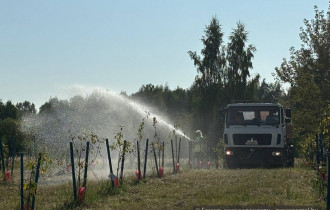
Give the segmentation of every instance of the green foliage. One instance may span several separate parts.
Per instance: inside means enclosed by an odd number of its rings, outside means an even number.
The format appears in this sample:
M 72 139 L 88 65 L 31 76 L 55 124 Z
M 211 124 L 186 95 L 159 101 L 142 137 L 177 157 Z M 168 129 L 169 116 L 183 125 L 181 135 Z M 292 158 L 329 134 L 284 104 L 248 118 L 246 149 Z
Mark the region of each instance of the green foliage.
M 239 100 L 247 99 L 247 80 L 250 75 L 249 70 L 253 67 L 252 62 L 253 54 L 257 49 L 252 45 L 248 45 L 247 49 L 245 46 L 248 39 L 248 34 L 243 23 L 239 22 L 237 24 L 237 28 L 235 28 L 229 37 L 229 42 L 227 48 L 226 59 L 228 63 L 227 70 L 226 75 L 227 73 L 227 84 L 229 88 L 230 93 L 234 95 Z
M 329 71 L 330 61 L 330 8 L 326 15 L 315 6 L 315 17 L 311 20 L 304 20 L 305 26 L 301 28 L 300 38 L 302 42 L 301 48 L 297 50 L 291 46 L 290 51 L 291 56 L 289 60 L 284 58 L 281 66 L 275 69 L 279 80 L 289 83 L 291 87 L 289 91 L 290 98 L 290 102 L 293 112 L 292 116 L 294 124 L 294 129 L 295 139 L 299 139 L 298 143 L 300 147 L 306 155 L 308 146 L 313 142 L 314 136 L 318 133 L 325 133 L 328 127 L 328 123 L 330 96 L 330 75 Z M 330 141 L 329 136 L 325 136 L 324 142 L 328 147 Z
M 116 132 L 114 137 L 115 139 L 115 141 L 110 145 L 110 149 L 113 150 L 117 150 L 118 154 L 117 169 L 117 178 L 118 176 L 120 167 L 120 163 L 123 158 L 125 158 L 126 155 L 133 152 L 133 148 L 132 143 L 124 139 L 123 132 L 123 130 L 124 126 L 120 126 L 120 131 Z M 125 149 L 124 150 L 124 145 L 125 141 L 126 143 Z
M 204 29 L 205 34 L 202 39 L 204 47 L 201 51 L 203 58 L 200 57 L 196 52 L 188 51 L 190 57 L 194 62 L 195 67 L 196 65 L 198 75 L 196 77 L 195 81 L 198 86 L 205 87 L 209 86 L 213 84 L 223 83 L 225 79 L 224 76 L 224 65 L 225 67 L 224 49 L 221 45 L 223 41 L 222 40 L 223 34 L 221 31 L 221 27 L 217 18 L 213 17 L 211 20 L 210 25 L 206 26 L 205 31 Z
M 62 109 L 66 107 L 67 109 L 69 106 L 69 102 L 66 100 L 59 100 L 59 99 L 55 97 L 56 98 L 51 98 L 49 101 L 42 105 L 39 109 L 39 114 L 42 114 L 51 113 L 55 111 L 57 110 L 55 109 Z M 71 100 L 80 100 L 79 95 L 78 97 L 75 97 Z
M 2 137 L 1 141 L 2 139 L 2 147 L 4 158 L 5 159 L 7 159 L 9 156 L 9 150 L 7 142 L 6 144 L 7 141 L 5 137 Z
M 143 137 L 143 132 L 145 125 L 145 119 L 149 119 L 147 118 L 151 115 L 150 114 L 149 112 L 146 112 L 146 117 L 142 119 L 141 123 L 139 124 L 138 133 L 137 131 L 138 140 L 141 141 Z
M 154 145 L 155 149 L 159 149 L 160 151 L 161 146 L 160 137 L 157 132 L 157 126 L 156 126 L 158 122 L 156 117 L 153 117 L 153 121 L 154 133 L 154 137 L 153 135 L 154 139 Z
M 16 154 L 12 154 L 15 146 L 15 142 L 17 144 L 16 149 L 17 152 L 24 151 L 26 142 L 24 141 L 26 137 L 21 131 L 20 128 L 20 121 L 15 119 L 9 118 L 7 118 L 3 120 L 0 120 L 0 138 L 4 138 L 4 143 L 8 149 L 8 155 L 14 155 Z
M 328 135 L 330 131 L 330 103 L 325 111 L 324 111 L 322 119 L 320 123 L 320 130 L 323 131 L 322 135 Z
M 82 186 L 81 178 L 83 174 L 86 169 L 86 166 L 91 165 L 101 154 L 101 146 L 104 141 L 104 140 L 99 138 L 97 134 L 93 132 L 84 132 L 80 135 L 76 135 L 72 134 L 71 133 L 69 139 L 73 142 L 74 154 L 76 155 L 74 155 L 77 160 L 77 167 L 75 168 L 77 176 L 78 176 L 77 181 L 77 186 L 78 188 Z M 85 163 L 86 145 L 87 141 L 91 142 L 90 143 L 89 150 L 89 163 Z M 71 165 L 70 163 L 69 166 Z
M 3 120 L 7 118 L 17 119 L 19 113 L 17 109 L 12 103 L 11 101 L 7 101 L 6 104 L 3 104 L 0 100 L 0 120 Z
M 39 158 L 40 160 L 40 167 L 39 171 L 42 175 L 43 174 L 48 170 L 52 163 L 52 162 L 51 158 L 46 154 L 48 153 L 41 153 L 33 160 L 29 160 L 27 166 L 27 167 L 30 171 L 29 182 L 25 184 L 24 185 L 25 197 L 25 201 L 24 203 L 31 207 L 32 197 L 37 195 L 37 183 L 35 182 L 35 178 L 37 171 L 36 172 L 37 166 L 37 162 Z
M 281 84 L 278 80 L 274 83 L 267 83 L 264 78 L 260 84 L 257 84 L 257 88 L 255 90 L 255 95 L 256 101 L 261 102 L 279 102 L 282 104 L 286 102 L 284 101 L 279 101 L 282 99 L 286 96 L 284 91 L 281 86 Z
M 27 115 L 36 114 L 36 109 L 34 104 L 29 102 L 30 101 L 25 101 L 22 103 L 17 103 L 16 106 L 19 111 L 19 116 L 21 117 Z
M 219 140 L 215 147 L 212 148 L 214 153 L 217 155 L 217 158 L 216 158 L 218 162 L 219 165 L 219 162 L 223 161 L 224 153 L 224 141 L 223 139 L 219 139 Z
M 16 148 L 16 152 L 26 151 L 27 140 L 27 136 L 22 133 L 20 128 L 21 128 L 21 121 L 22 116 L 29 114 L 35 114 L 36 112 L 34 104 L 27 101 L 13 105 L 11 101 L 7 101 L 4 105 L 0 99 L 0 138 L 5 138 L 4 143 L 8 149 L 8 154 L 13 155 L 16 155 L 11 153 L 13 152 L 15 145 L 15 141 L 17 145 Z

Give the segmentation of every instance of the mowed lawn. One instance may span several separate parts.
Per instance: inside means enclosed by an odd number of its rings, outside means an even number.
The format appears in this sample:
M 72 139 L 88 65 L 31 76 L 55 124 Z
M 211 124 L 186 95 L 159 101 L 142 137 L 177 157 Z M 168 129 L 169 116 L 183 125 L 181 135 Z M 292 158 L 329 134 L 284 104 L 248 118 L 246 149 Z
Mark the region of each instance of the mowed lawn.
M 325 202 L 320 197 L 316 190 L 312 186 L 312 180 L 316 178 L 315 171 L 304 168 L 297 167 L 295 168 L 255 169 L 244 169 L 194 170 L 186 170 L 174 175 L 166 174 L 162 179 L 154 178 L 149 178 L 144 182 L 137 184 L 133 179 L 124 184 L 123 190 L 118 190 L 117 194 L 110 195 L 106 193 L 107 186 L 107 181 L 95 182 L 88 182 L 85 204 L 81 205 L 78 209 L 193 209 L 194 206 L 222 206 L 261 207 L 286 206 L 290 207 L 305 206 L 312 206 L 325 208 Z M 70 205 L 72 198 L 72 188 L 70 184 L 55 186 L 39 186 L 38 193 L 36 201 L 37 209 L 58 209 L 77 208 Z M 0 184 L 1 193 L 0 200 L 0 209 L 14 209 L 19 207 L 19 187 L 17 183 L 7 184 Z

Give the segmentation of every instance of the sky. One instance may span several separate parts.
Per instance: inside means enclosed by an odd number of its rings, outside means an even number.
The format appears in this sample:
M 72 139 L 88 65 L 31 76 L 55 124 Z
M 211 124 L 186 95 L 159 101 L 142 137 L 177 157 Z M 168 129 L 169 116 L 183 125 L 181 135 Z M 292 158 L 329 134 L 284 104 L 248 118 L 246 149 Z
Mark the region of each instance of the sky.
M 39 107 L 51 98 L 56 97 L 63 99 L 73 96 L 77 89 L 91 90 L 96 87 L 110 90 L 115 92 L 126 91 L 128 95 L 137 92 L 143 84 L 168 85 L 172 90 L 177 87 L 188 88 L 192 85 L 197 72 L 187 52 L 191 50 L 200 53 L 203 46 L 201 42 L 205 27 L 214 15 L 219 19 L 224 35 L 224 44 L 228 42 L 228 37 L 239 20 L 244 23 L 249 34 L 248 44 L 253 44 L 256 48 L 251 75 L 259 74 L 269 82 L 273 82 L 274 68 L 280 65 L 283 58 L 289 58 L 289 50 L 291 46 L 300 47 L 299 31 L 304 19 L 312 19 L 314 15 L 314 4 L 321 10 L 328 10 L 329 2 L 325 0 L 214 0 L 147 1 L 79 0 L 62 1 L 40 0 L 22 1 L 0 0 L 0 99 L 4 102 L 10 100 L 15 103 L 27 100 L 34 103 Z

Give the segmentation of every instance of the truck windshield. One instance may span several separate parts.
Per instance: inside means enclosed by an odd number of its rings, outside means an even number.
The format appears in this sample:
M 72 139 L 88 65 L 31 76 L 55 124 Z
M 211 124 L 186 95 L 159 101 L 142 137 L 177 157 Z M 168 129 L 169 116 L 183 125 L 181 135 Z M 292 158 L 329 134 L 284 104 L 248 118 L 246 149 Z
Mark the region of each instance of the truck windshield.
M 280 111 L 279 107 L 275 106 L 236 106 L 234 107 L 230 107 L 228 108 L 227 117 L 227 124 L 230 125 L 276 125 L 280 123 Z

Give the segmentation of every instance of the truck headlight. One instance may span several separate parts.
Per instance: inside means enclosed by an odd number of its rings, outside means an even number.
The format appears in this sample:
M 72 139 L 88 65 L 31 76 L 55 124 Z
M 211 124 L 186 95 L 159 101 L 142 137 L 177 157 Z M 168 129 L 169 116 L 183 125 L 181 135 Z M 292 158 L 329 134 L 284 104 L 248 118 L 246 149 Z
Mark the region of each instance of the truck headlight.
M 229 150 L 226 150 L 225 153 L 228 157 L 229 156 L 233 155 L 233 151 Z
M 281 156 L 283 154 L 279 151 L 275 151 L 277 152 L 272 152 L 272 156 Z

